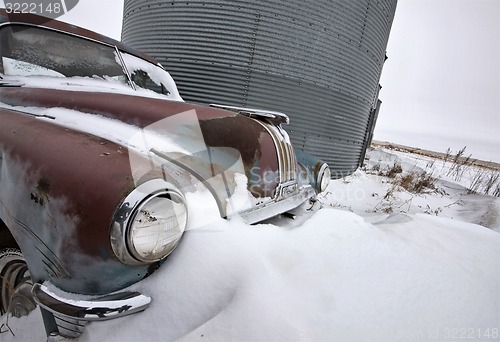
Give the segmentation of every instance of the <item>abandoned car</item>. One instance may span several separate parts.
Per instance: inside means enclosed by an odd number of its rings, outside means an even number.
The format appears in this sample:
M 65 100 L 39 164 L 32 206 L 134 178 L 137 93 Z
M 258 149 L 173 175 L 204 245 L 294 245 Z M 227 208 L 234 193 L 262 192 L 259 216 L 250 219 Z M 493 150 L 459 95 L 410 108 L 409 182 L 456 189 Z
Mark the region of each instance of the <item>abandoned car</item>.
M 77 337 L 87 322 L 115 318 L 144 310 L 151 301 L 149 295 L 122 290 L 154 272 L 179 243 L 186 230 L 193 229 L 188 194 L 201 190 L 211 194 L 220 217 L 227 219 L 238 216 L 250 223 L 255 223 L 299 207 L 326 189 L 330 179 L 329 167 L 319 159 L 294 150 L 283 126 L 290 119 L 283 113 L 220 105 L 201 106 L 184 102 L 168 72 L 152 58 L 111 39 L 72 25 L 27 14 L 0 13 L 0 314 L 25 315 L 39 305 L 47 333 L 54 336 Z

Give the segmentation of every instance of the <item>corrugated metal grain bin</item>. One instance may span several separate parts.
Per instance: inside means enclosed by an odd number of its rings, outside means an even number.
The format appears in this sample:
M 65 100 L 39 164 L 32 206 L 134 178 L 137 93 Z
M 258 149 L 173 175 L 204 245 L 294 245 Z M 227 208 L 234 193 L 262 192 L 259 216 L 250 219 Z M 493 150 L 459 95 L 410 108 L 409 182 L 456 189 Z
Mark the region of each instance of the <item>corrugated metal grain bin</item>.
M 173 76 L 184 99 L 191 102 L 212 103 L 268 109 L 287 113 L 291 120 L 288 130 L 295 147 L 318 156 L 330 164 L 334 178 L 350 174 L 361 164 L 375 121 L 380 78 L 389 34 L 395 12 L 397 0 L 331 0 L 207 1 L 125 0 L 122 41 L 157 58 Z

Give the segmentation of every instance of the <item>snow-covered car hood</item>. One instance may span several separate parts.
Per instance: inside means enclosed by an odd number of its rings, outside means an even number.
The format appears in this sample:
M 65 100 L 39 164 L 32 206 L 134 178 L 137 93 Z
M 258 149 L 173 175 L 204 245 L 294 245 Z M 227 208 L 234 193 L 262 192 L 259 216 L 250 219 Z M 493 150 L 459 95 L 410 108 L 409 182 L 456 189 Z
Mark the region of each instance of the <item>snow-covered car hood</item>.
M 115 92 L 77 91 L 70 87 L 70 90 L 12 86 L 0 88 L 0 107 L 30 114 L 57 125 L 96 136 L 143 154 L 155 148 L 163 153 L 174 153 L 183 155 L 194 154 L 212 148 L 231 150 L 240 156 L 243 164 L 241 172 L 246 174 L 250 182 L 252 178 L 262 180 L 279 171 L 279 163 L 275 146 L 272 138 L 264 126 L 255 120 L 229 111 L 177 101 L 172 101 L 165 98 L 153 98 Z M 259 192 L 257 197 L 273 197 L 273 192 L 278 183 L 278 179 L 275 184 L 267 184 L 265 188 L 254 186 Z M 147 143 L 139 141 L 146 131 L 155 131 L 159 139 L 149 137 Z

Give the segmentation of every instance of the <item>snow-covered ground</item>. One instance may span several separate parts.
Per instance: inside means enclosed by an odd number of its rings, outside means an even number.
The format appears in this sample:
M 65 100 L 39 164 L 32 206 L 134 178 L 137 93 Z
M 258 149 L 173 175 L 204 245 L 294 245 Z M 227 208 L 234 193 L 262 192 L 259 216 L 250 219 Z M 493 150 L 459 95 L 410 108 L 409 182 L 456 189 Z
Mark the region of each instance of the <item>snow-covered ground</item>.
M 188 231 L 179 247 L 158 271 L 132 288 L 154 297 L 152 305 L 143 313 L 116 320 L 89 324 L 79 341 L 346 341 L 400 341 L 500 340 L 500 198 L 466 192 L 478 171 L 471 166 L 458 177 L 450 172 L 453 163 L 379 148 L 369 152 L 365 170 L 359 170 L 351 176 L 332 182 L 326 194 L 320 198 L 323 208 L 315 213 L 298 216 L 295 220 L 280 218 L 252 226 L 237 220 L 212 220 L 204 227 Z M 6 332 L 0 335 L 1 341 L 45 341 L 40 314 L 36 311 L 28 317 L 8 320 L 15 337 Z M 418 193 L 408 192 L 396 184 L 408 173 L 419 174 L 423 171 L 438 179 Z M 393 179 L 385 176 L 395 165 L 402 165 Z
M 463 161 L 455 162 L 453 153 L 448 157 L 446 162 L 429 156 L 401 152 L 385 148 L 377 148 L 368 151 L 363 170 L 358 170 L 352 175 L 333 182 L 325 196 L 319 200 L 325 205 L 335 207 L 351 211 L 361 216 L 368 222 L 376 222 L 390 214 L 415 214 L 422 213 L 480 225 L 500 232 L 500 199 L 491 195 L 500 195 L 500 169 L 492 169 L 470 165 L 472 159 L 467 162 Z M 396 184 L 408 174 L 413 176 L 414 182 L 429 177 L 433 179 L 431 188 L 425 187 L 418 193 L 406 191 Z M 394 178 L 385 177 L 392 171 Z M 470 188 L 476 189 L 476 193 L 471 193 Z M 398 173 L 397 165 L 401 166 Z M 487 185 L 491 183 L 488 190 Z

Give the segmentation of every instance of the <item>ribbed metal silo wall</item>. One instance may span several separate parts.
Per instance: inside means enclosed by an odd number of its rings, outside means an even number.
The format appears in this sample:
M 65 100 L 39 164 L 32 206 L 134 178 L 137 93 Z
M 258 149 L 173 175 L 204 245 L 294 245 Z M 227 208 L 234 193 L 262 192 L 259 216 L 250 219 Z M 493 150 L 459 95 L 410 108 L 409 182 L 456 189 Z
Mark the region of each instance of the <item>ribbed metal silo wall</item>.
M 377 103 L 379 81 L 385 57 L 385 51 L 396 7 L 397 0 L 314 0 L 224 1 L 220 0 L 202 1 L 125 0 L 122 38 L 124 42 L 157 58 L 173 76 L 184 99 L 191 102 L 224 104 L 276 110 L 287 113 L 292 118 L 288 129 L 295 147 L 318 156 L 329 163 L 335 177 L 350 174 L 361 164 L 370 130 L 370 116 Z

